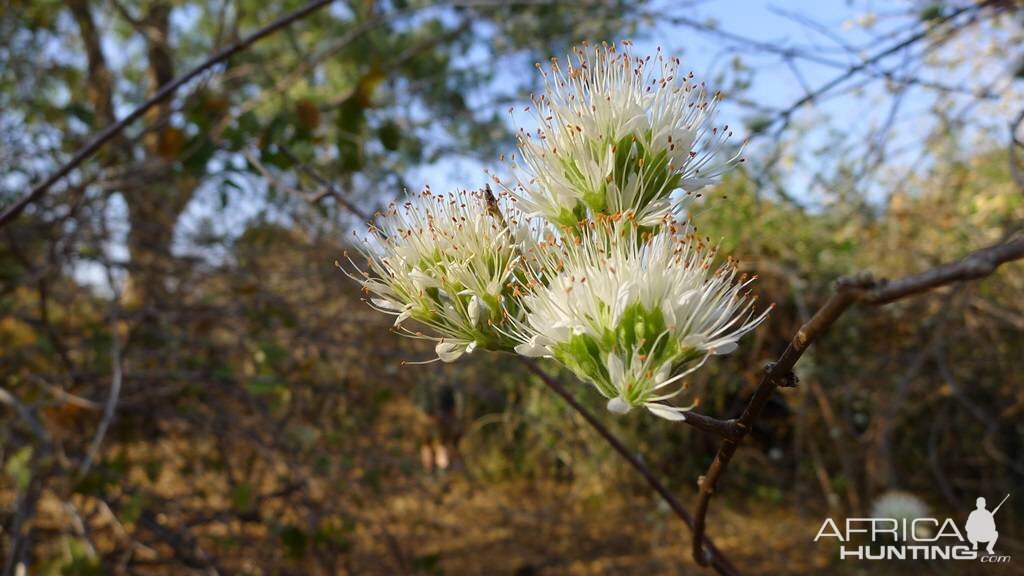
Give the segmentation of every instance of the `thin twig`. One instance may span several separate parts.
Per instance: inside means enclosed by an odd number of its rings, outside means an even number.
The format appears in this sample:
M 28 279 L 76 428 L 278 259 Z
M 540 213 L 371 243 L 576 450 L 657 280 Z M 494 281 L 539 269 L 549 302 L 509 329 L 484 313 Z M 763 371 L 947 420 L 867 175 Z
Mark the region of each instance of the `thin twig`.
M 788 118 L 798 110 L 803 107 L 814 102 L 823 95 L 860 73 L 868 70 L 877 63 L 907 48 L 928 37 L 931 33 L 966 13 L 977 13 L 995 3 L 995 0 L 989 0 L 976 4 L 969 4 L 951 12 L 935 21 L 921 30 L 882 50 L 854 65 L 796 101 L 786 109 L 780 112 L 776 120 Z
M 592 413 L 585 407 L 560 383 L 538 367 L 534 361 L 520 356 L 520 359 L 529 370 L 540 378 L 543 383 L 566 402 L 573 409 L 582 416 L 587 423 L 624 459 L 645 479 L 649 486 L 659 494 L 675 513 L 690 529 L 694 529 L 694 518 L 672 493 L 654 474 L 652 470 Z M 710 564 L 721 575 L 740 574 L 708 537 L 703 537 L 703 545 L 708 550 Z
M 800 328 L 778 361 L 769 365 L 752 398 L 736 423 L 736 435 L 723 439 L 712 463 L 705 474 L 699 480 L 699 491 L 695 508 L 694 533 L 692 551 L 695 561 L 705 566 L 713 558 L 701 544 L 705 537 L 706 516 L 711 499 L 719 480 L 743 438 L 749 433 L 754 422 L 777 387 L 796 384 L 792 370 L 808 347 L 819 337 L 854 304 L 882 305 L 954 283 L 979 279 L 992 274 L 1001 264 L 1024 258 L 1024 237 L 1011 241 L 975 251 L 959 261 L 939 266 L 924 272 L 892 281 L 874 281 L 870 275 L 863 274 L 840 279 L 832 296 L 816 314 Z
M 706 516 L 710 500 L 718 481 L 743 438 L 747 435 L 771 395 L 779 385 L 791 385 L 792 369 L 809 345 L 830 327 L 858 298 L 861 292 L 871 284 L 871 277 L 860 277 L 853 280 L 839 283 L 836 292 L 816 314 L 800 328 L 778 361 L 768 366 L 752 398 L 736 423 L 737 434 L 732 438 L 727 438 L 723 440 L 713 461 L 705 474 L 698 481 L 699 489 L 695 511 L 694 532 L 692 550 L 694 560 L 702 565 L 708 565 L 713 556 L 702 546 L 705 530 Z
M 882 305 L 939 287 L 955 283 L 983 278 L 993 273 L 1001 264 L 1024 258 L 1024 237 L 973 252 L 966 257 L 956 262 L 945 264 L 924 272 L 893 281 L 883 281 L 864 295 L 862 301 L 867 304 Z
M 118 333 L 118 326 L 120 309 L 121 291 L 119 284 L 115 277 L 108 259 L 104 254 L 103 259 L 105 266 L 107 280 L 112 293 L 111 300 L 110 328 L 111 340 L 111 388 L 103 410 L 102 417 L 86 454 L 78 471 L 78 478 L 85 477 L 99 453 L 107 432 L 115 416 L 123 381 L 122 356 L 122 348 Z
M 12 408 L 25 423 L 34 436 L 45 441 L 48 439 L 48 435 L 31 409 L 21 402 L 12 394 L 4 388 L 0 388 L 0 404 L 4 404 Z
M 366 222 L 371 223 L 374 219 L 373 217 L 362 210 L 347 198 L 347 194 L 343 194 L 334 183 L 326 179 L 317 171 L 307 164 L 301 161 L 284 145 L 276 143 L 278 150 L 296 164 L 302 172 L 314 180 L 317 184 L 321 186 L 322 190 L 313 197 L 308 200 L 314 205 L 327 196 L 331 197 L 346 209 Z

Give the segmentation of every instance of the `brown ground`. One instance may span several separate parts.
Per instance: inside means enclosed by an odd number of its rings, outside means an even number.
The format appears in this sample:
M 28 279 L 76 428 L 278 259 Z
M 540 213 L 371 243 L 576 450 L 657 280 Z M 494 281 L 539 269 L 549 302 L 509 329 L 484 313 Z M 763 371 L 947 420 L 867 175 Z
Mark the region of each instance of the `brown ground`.
M 381 575 L 417 571 L 448 574 L 583 575 L 644 574 L 680 575 L 713 573 L 699 568 L 689 557 L 689 537 L 680 520 L 647 499 L 618 497 L 581 499 L 557 486 L 522 488 L 488 486 L 486 493 L 463 482 L 454 482 L 437 491 L 438 497 L 407 496 L 393 499 L 386 510 L 377 511 L 382 519 L 388 521 L 390 538 L 403 544 L 388 546 L 389 538 L 363 532 L 359 549 L 378 557 Z M 817 513 L 798 514 L 782 507 L 717 505 L 709 521 L 714 539 L 744 574 L 796 575 L 801 574 L 928 574 L 985 575 L 1022 574 L 1023 559 L 999 566 L 963 562 L 937 561 L 872 562 L 838 561 L 834 547 L 812 542 L 822 520 Z M 402 551 L 416 549 L 415 555 Z

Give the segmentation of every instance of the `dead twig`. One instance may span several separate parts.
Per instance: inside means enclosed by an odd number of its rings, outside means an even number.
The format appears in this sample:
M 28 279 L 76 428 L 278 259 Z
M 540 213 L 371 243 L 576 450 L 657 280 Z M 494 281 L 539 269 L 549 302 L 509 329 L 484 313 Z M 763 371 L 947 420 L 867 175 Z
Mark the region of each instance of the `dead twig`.
M 102 259 L 105 266 L 107 280 L 112 293 L 111 300 L 110 328 L 111 340 L 111 385 L 109 394 L 104 406 L 101 420 L 78 471 L 78 479 L 85 477 L 99 453 L 108 430 L 115 416 L 123 381 L 122 356 L 122 346 L 118 333 L 121 293 L 120 285 L 114 275 L 110 262 L 104 254 Z
M 695 560 L 702 565 L 708 565 L 714 556 L 704 546 L 707 511 L 718 482 L 743 438 L 749 433 L 754 422 L 777 387 L 796 384 L 792 370 L 808 347 L 823 334 L 854 304 L 880 306 L 943 286 L 990 276 L 1001 264 L 1024 258 L 1024 237 L 972 252 L 963 259 L 893 281 L 875 281 L 870 275 L 864 274 L 840 279 L 832 296 L 818 312 L 800 328 L 778 360 L 768 366 L 754 394 L 741 416 L 735 423 L 735 434 L 723 440 L 711 465 L 698 482 L 699 490 L 695 512 L 692 552 Z
M 694 529 L 694 518 L 669 489 L 654 475 L 653 471 L 591 412 L 585 407 L 560 383 L 538 367 L 532 360 L 520 356 L 522 361 L 533 374 L 537 375 L 546 386 L 559 396 L 574 410 L 625 460 L 641 475 L 652 489 L 660 495 L 678 517 L 692 530 Z M 728 575 L 740 574 L 708 537 L 702 537 L 701 543 L 708 552 L 708 562 L 719 574 Z

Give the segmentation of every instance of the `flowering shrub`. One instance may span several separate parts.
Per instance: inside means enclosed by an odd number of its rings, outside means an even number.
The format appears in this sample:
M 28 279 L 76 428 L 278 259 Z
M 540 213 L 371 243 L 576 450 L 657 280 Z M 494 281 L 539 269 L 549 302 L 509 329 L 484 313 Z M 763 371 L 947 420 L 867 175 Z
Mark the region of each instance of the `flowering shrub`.
M 730 132 L 714 126 L 716 99 L 690 76 L 678 77 L 679 61 L 657 54 L 653 73 L 651 59 L 631 55 L 628 42 L 622 51 L 607 45 L 580 48 L 563 64 L 555 60 L 544 74 L 545 93 L 532 99 L 538 128 L 533 135 L 520 130 L 517 157 L 511 161 L 512 184 L 494 178 L 502 190 L 499 199 L 488 190 L 438 195 L 428 190 L 388 209 L 361 244 L 367 271 L 352 261 L 350 276 L 361 283 L 372 307 L 396 317 L 395 326 L 409 336 L 435 340 L 437 359 L 448 363 L 479 348 L 555 359 L 608 399 L 608 410 L 621 415 L 638 406 L 668 420 L 683 420 L 688 408 L 664 403 L 683 391 L 682 380 L 715 355 L 733 352 L 739 339 L 766 318 L 767 310 L 757 314 L 747 288 L 752 280 L 739 275 L 731 260 L 715 268 L 715 251 L 680 220 L 690 200 L 740 159 L 738 155 L 719 159 Z M 430 333 L 405 327 L 410 319 Z

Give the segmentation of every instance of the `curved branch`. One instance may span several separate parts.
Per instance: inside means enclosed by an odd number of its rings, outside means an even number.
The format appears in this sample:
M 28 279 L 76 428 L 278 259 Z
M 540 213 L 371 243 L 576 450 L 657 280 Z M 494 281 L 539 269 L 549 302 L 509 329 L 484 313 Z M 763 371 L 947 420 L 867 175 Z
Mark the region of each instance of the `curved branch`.
M 955 283 L 979 279 L 991 275 L 1001 264 L 1024 258 L 1024 237 L 973 252 L 961 260 L 939 266 L 924 272 L 892 281 L 879 281 L 876 286 L 865 294 L 861 300 L 865 304 L 882 305 L 943 286 Z
M 778 360 L 768 366 L 753 396 L 739 419 L 735 421 L 735 434 L 724 439 L 705 475 L 700 478 L 694 521 L 693 556 L 698 563 L 707 566 L 714 558 L 701 544 L 705 539 L 706 514 L 718 482 L 743 438 L 749 433 L 754 422 L 777 387 L 796 385 L 792 370 L 808 347 L 830 328 L 854 304 L 880 306 L 950 284 L 983 278 L 992 274 L 1001 265 L 1007 262 L 1024 259 L 1024 237 L 975 251 L 958 261 L 942 265 L 918 274 L 891 281 L 874 281 L 870 275 L 862 274 L 837 280 L 835 292 L 819 311 L 800 328 Z

